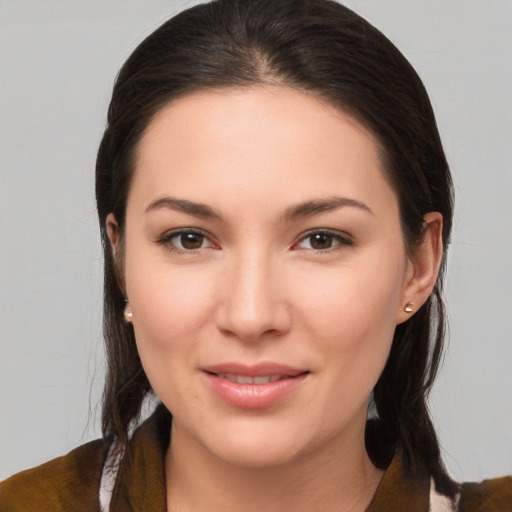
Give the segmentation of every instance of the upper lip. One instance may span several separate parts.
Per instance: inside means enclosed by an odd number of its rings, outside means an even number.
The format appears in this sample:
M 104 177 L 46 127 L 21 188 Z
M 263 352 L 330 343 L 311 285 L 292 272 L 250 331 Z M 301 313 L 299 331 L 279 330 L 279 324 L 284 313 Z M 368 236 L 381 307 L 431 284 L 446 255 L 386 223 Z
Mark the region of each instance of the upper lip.
M 271 362 L 264 362 L 252 365 L 250 365 L 234 362 L 227 362 L 204 367 L 203 366 L 202 370 L 209 373 L 216 374 L 232 374 L 253 377 L 257 377 L 273 375 L 288 376 L 295 376 L 307 372 L 307 370 L 303 368 L 298 368 L 283 364 Z

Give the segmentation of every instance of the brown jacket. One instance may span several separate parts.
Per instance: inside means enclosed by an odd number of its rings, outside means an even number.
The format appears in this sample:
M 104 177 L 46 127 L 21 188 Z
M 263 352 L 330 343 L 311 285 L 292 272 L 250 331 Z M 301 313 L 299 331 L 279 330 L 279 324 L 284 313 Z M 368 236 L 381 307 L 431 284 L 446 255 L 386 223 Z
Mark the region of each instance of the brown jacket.
M 79 447 L 66 455 L 48 462 L 38 467 L 16 474 L 0 484 L 0 512 L 65 512 L 100 512 L 100 484 L 109 446 L 103 440 L 97 440 Z M 428 476 L 414 478 L 405 471 L 401 458 L 397 453 L 388 468 L 366 512 L 447 512 L 454 510 L 461 512 L 512 512 L 512 476 L 476 483 L 462 484 L 457 504 L 436 493 Z M 171 418 L 161 405 L 155 412 L 134 434 L 122 459 L 110 500 L 110 512 L 143 511 L 166 512 L 166 494 L 164 474 L 164 457 L 168 444 Z

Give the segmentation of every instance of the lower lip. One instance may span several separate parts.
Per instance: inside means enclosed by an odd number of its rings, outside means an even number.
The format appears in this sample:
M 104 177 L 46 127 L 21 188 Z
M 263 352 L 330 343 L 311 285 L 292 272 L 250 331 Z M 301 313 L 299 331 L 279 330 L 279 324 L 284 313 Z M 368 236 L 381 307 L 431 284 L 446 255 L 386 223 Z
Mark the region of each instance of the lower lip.
M 278 403 L 299 387 L 306 377 L 308 373 L 304 373 L 293 377 L 284 378 L 278 381 L 265 384 L 241 384 L 230 381 L 205 372 L 208 381 L 211 388 L 222 400 L 235 407 L 247 409 L 259 409 L 269 407 Z

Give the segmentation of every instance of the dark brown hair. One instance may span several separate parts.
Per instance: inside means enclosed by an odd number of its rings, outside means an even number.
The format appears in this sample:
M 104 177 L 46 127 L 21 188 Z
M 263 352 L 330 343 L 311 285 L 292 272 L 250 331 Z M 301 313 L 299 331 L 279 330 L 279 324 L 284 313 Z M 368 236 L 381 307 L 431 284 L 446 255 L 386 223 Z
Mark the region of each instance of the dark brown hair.
M 105 264 L 104 329 L 107 357 L 107 374 L 103 400 L 103 435 L 114 434 L 125 442 L 130 423 L 138 417 L 143 399 L 152 390 L 138 356 L 132 327 L 123 321 L 124 296 L 116 275 L 116 267 L 105 227 L 107 214 L 114 213 L 122 238 L 127 197 L 134 168 L 134 158 L 138 142 L 156 112 L 172 100 L 196 90 L 218 87 L 249 87 L 256 84 L 275 84 L 311 93 L 355 117 L 376 136 L 381 146 L 385 171 L 398 196 L 405 244 L 412 252 L 422 238 L 425 214 L 435 210 L 443 215 L 443 243 L 447 247 L 452 221 L 452 188 L 450 175 L 430 102 L 421 80 L 406 59 L 386 37 L 354 12 L 331 0 L 218 0 L 185 10 L 166 22 L 139 45 L 123 66 L 116 80 L 108 113 L 108 123 L 98 153 L 96 173 L 96 193 Z M 442 356 L 445 321 L 441 291 L 444 261 L 433 295 L 409 320 L 396 328 L 390 356 L 373 394 L 379 419 L 368 423 L 366 439 L 368 452 L 377 466 L 386 467 L 396 449 L 400 449 L 411 471 L 428 473 L 434 476 L 438 490 L 450 494 L 457 488 L 444 470 L 438 442 L 426 402 Z

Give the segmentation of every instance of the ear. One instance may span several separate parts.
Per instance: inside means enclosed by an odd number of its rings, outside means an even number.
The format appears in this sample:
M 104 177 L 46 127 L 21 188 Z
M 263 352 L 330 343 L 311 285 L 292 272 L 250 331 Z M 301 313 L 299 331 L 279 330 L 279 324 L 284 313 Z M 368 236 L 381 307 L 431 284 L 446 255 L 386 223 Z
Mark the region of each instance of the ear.
M 119 253 L 120 243 L 120 238 L 119 227 L 116 219 L 113 213 L 109 213 L 106 219 L 106 228 L 111 247 L 112 253 L 115 259 Z
M 106 228 L 111 247 L 118 284 L 126 297 L 124 279 L 121 237 L 118 223 L 113 213 L 110 213 L 106 219 Z
M 408 267 L 402 295 L 402 301 L 398 308 L 397 315 L 397 324 L 404 322 L 427 301 L 432 292 L 436 282 L 442 259 L 443 253 L 442 230 L 443 222 L 442 215 L 438 212 L 430 212 L 424 216 L 424 230 L 422 243 L 409 258 Z M 404 309 L 408 303 L 412 303 L 411 308 L 413 312 L 408 312 Z

